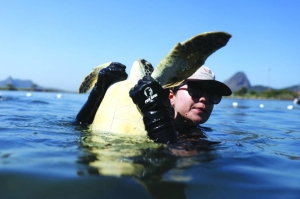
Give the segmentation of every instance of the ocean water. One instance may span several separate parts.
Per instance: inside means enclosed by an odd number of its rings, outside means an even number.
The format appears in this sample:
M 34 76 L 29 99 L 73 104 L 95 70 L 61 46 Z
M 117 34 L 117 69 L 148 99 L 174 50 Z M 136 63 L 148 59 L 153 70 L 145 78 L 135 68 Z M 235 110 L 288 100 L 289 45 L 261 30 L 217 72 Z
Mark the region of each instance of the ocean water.
M 300 198 L 300 106 L 294 105 L 292 101 L 268 100 L 224 99 L 220 104 L 216 105 L 209 121 L 202 126 L 208 127 L 206 133 L 209 140 L 222 142 L 208 150 L 199 151 L 195 154 L 187 154 L 183 156 L 175 156 L 167 152 L 163 145 L 155 144 L 138 137 L 126 137 L 110 136 L 97 132 L 90 132 L 85 128 L 71 125 L 78 111 L 87 99 L 88 95 L 31 92 L 33 93 L 0 91 L 0 198 L 132 198 Z M 239 105 L 233 107 L 234 102 Z

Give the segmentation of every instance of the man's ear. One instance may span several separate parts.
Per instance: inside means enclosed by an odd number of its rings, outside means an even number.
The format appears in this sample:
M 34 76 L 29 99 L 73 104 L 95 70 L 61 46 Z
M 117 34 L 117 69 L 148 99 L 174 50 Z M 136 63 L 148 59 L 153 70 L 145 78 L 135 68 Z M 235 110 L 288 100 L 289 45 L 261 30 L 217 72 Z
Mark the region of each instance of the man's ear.
M 171 105 L 172 106 L 174 106 L 175 102 L 175 96 L 174 92 L 170 89 L 169 98 Z

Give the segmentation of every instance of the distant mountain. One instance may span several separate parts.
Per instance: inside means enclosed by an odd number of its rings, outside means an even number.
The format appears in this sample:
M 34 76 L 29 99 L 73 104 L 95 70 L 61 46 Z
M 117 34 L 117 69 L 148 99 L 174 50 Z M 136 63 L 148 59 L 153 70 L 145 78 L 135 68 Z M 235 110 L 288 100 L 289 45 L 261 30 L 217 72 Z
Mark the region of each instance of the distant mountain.
M 4 80 L 0 80 L 0 90 L 1 88 L 4 89 L 15 90 L 15 89 L 20 90 L 26 90 L 43 91 L 60 91 L 65 92 L 59 89 L 49 88 L 45 88 L 40 86 L 36 84 L 32 81 L 31 80 L 27 80 L 15 79 L 11 77 L 8 77 L 8 78 Z
M 237 91 L 244 87 L 247 88 L 247 91 L 254 91 L 258 93 L 260 93 L 269 89 L 274 90 L 281 90 L 279 89 L 275 89 L 273 88 L 260 85 L 251 86 L 250 82 L 244 72 L 238 72 L 224 82 L 233 92 Z M 280 89 L 285 89 L 289 90 L 293 92 L 297 92 L 300 88 L 300 85 L 296 85 L 290 87 L 282 88 Z
M 0 87 L 3 88 L 7 87 L 7 85 L 12 85 L 15 87 L 13 88 L 22 89 L 29 89 L 34 87 L 32 86 L 38 86 L 31 81 L 32 80 L 27 80 L 13 79 L 12 77 L 8 77 L 7 79 L 1 81 L 0 79 Z
M 300 85 L 296 85 L 294 86 L 290 86 L 292 87 L 283 88 L 294 92 L 298 92 L 300 89 Z
M 238 90 L 239 90 L 244 87 L 247 88 L 248 91 L 251 87 L 250 81 L 248 79 L 245 73 L 241 72 L 238 72 L 235 74 L 230 78 L 224 82 L 230 89 L 234 92 Z
M 277 89 L 270 87 L 268 87 L 260 85 L 255 85 L 257 86 L 253 86 L 248 90 L 250 91 L 254 91 L 258 93 L 263 92 L 270 89 L 273 90 L 278 90 L 285 89 L 289 90 L 293 92 L 297 92 L 300 87 L 300 86 L 294 86 L 283 88 Z

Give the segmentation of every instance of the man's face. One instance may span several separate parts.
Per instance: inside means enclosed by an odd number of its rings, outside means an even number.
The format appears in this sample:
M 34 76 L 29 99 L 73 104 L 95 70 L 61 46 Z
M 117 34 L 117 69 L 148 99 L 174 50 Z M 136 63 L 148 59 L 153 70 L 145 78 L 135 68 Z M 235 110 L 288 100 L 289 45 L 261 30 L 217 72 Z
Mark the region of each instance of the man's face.
M 176 93 L 173 93 L 173 91 L 170 91 L 170 95 L 169 96 L 172 107 L 173 106 L 175 114 L 175 120 L 177 123 L 180 122 L 184 122 L 196 124 L 202 124 L 206 122 L 209 118 L 213 109 L 214 105 L 213 103 L 208 100 L 206 92 L 205 91 L 201 97 L 195 97 L 197 98 L 190 96 L 190 95 L 186 89 L 187 89 L 187 85 L 183 85 Z M 178 121 L 178 120 L 182 120 L 183 121 Z

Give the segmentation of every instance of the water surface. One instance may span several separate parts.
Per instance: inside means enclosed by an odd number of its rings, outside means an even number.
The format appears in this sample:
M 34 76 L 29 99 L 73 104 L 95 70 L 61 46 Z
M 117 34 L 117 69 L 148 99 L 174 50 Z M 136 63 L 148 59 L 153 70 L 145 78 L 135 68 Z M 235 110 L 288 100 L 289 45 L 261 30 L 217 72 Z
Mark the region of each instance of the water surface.
M 300 150 L 299 146 L 300 136 L 300 106 L 294 105 L 292 101 L 262 100 L 223 99 L 221 103 L 215 107 L 210 119 L 203 127 L 208 127 L 206 133 L 209 140 L 222 142 L 210 149 L 201 151 L 195 155 L 175 156 L 167 152 L 164 146 L 150 142 L 138 137 L 125 137 L 109 136 L 99 133 L 87 131 L 85 128 L 72 125 L 71 123 L 88 96 L 76 94 L 37 93 L 1 91 L 0 106 L 0 188 L 1 198 L 238 198 L 300 198 Z M 238 106 L 234 107 L 232 102 L 237 102 Z M 293 109 L 288 109 L 288 105 L 293 105 Z

